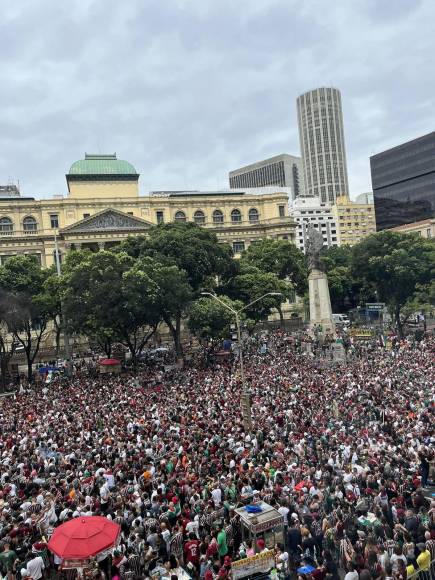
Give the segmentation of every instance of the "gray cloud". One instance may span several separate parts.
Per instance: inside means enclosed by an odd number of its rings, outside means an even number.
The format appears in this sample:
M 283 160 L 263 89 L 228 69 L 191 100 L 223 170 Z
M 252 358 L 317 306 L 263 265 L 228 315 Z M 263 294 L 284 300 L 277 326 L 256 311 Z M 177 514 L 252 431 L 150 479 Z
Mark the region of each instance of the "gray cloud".
M 336 86 L 342 90 L 347 154 L 352 194 L 370 189 L 369 155 L 434 129 L 435 124 L 433 59 L 435 40 L 432 30 L 435 12 L 433 1 L 383 0 L 307 0 L 303 2 L 292 0 L 129 0 L 73 0 L 64 3 L 51 0 L 21 0 L 4 7 L 0 23 L 1 54 L 0 129 L 0 183 L 20 179 L 23 193 L 40 197 L 66 191 L 64 176 L 72 162 L 89 152 L 114 152 L 135 164 L 141 175 L 141 191 L 165 188 L 226 186 L 227 171 L 247 163 L 282 152 L 299 153 L 295 101 L 298 94 L 317 86 Z

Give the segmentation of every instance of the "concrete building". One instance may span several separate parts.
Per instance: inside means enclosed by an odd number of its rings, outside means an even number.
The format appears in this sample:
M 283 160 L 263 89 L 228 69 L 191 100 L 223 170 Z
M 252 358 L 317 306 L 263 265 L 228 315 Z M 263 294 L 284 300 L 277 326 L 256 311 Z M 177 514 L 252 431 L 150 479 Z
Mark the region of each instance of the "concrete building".
M 415 233 L 422 237 L 427 238 L 435 238 L 435 217 L 408 224 L 401 225 L 391 229 L 400 233 Z
M 338 241 L 339 245 L 353 245 L 359 242 L 366 237 L 376 232 L 376 228 L 375 213 L 373 204 L 359 203 L 353 202 L 346 196 L 337 197 L 336 203 L 332 208 L 332 214 L 337 225 L 338 237 Z
M 371 173 L 375 204 L 377 229 L 382 230 L 422 221 L 435 217 L 435 131 L 426 135 L 387 150 L 375 155 L 370 158 Z
M 34 255 L 43 267 L 54 264 L 55 234 L 62 257 L 70 249 L 88 248 L 96 250 L 113 246 L 131 235 L 144 234 L 155 224 L 174 221 L 192 221 L 216 233 L 219 241 L 230 243 L 236 255 L 254 241 L 263 238 L 279 238 L 294 241 L 295 226 L 288 209 L 288 196 L 286 192 L 273 192 L 254 196 L 248 191 L 228 191 L 203 192 L 193 191 L 159 192 L 144 196 L 139 195 L 139 174 L 131 164 L 112 155 L 85 155 L 85 159 L 74 162 L 66 176 L 68 191 L 67 197 L 56 196 L 50 199 L 37 200 L 19 196 L 0 196 L 0 264 L 12 255 L 23 254 Z
M 291 188 L 292 194 L 292 199 L 304 194 L 304 184 L 302 164 L 302 158 L 286 154 L 282 154 L 265 160 L 254 163 L 238 169 L 234 170 L 229 173 L 229 183 L 231 189 L 246 188 L 259 188 L 269 186 L 275 186 Z
M 8 184 L 10 185 L 0 185 L 0 198 L 16 198 L 20 196 L 20 194 L 19 190 L 17 186 L 13 184 Z
M 349 195 L 341 99 L 340 91 L 334 88 L 320 88 L 309 91 L 298 97 L 297 102 L 297 108 L 300 143 L 304 170 L 305 190 L 305 195 L 318 197 L 322 203 L 334 204 L 337 197 Z
M 321 233 L 323 237 L 324 245 L 329 247 L 338 245 L 338 228 L 330 205 L 322 203 L 316 197 L 300 197 L 292 202 L 290 212 L 296 224 L 295 242 L 297 246 L 301 251 L 305 252 L 307 240 L 307 228 L 312 223 Z

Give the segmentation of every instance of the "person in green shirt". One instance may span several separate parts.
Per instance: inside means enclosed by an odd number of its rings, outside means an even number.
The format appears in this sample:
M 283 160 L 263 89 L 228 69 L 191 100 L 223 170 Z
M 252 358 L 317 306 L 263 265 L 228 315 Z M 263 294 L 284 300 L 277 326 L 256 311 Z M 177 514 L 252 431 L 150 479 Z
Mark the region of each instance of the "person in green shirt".
M 228 550 L 226 533 L 223 527 L 219 525 L 217 538 L 218 548 L 218 553 L 222 561 L 227 554 L 228 554 Z
M 17 555 L 15 551 L 11 550 L 9 544 L 5 544 L 4 549 L 2 553 L 0 553 L 0 569 L 4 575 L 9 577 L 12 572 L 14 568 L 14 565 L 17 559 Z

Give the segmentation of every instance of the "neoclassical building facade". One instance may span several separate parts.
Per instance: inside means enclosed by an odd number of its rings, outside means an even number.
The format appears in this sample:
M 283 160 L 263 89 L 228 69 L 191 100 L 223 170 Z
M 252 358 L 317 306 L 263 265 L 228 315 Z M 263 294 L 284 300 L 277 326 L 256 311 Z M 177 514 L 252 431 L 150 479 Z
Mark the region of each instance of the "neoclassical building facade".
M 159 223 L 192 221 L 215 232 L 220 242 L 230 243 L 236 256 L 254 241 L 263 238 L 279 238 L 295 241 L 295 223 L 289 215 L 287 192 L 257 194 L 236 190 L 208 192 L 190 191 L 155 192 L 143 196 L 139 195 L 139 175 L 134 167 L 126 161 L 118 159 L 116 155 L 94 155 L 86 154 L 84 159 L 74 162 L 66 176 L 68 192 L 66 196 L 56 196 L 50 199 L 36 199 L 0 191 L 0 265 L 11 256 L 19 254 L 34 255 L 44 268 L 54 264 L 57 243 L 61 258 L 71 249 L 89 248 L 96 251 L 114 246 L 130 235 L 146 234 L 149 228 Z

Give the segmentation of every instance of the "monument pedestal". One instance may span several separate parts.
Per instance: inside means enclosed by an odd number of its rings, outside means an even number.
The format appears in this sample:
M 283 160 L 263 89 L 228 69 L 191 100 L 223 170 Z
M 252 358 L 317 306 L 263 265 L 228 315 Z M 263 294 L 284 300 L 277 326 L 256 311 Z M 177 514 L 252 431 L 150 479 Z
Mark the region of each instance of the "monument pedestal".
M 308 277 L 309 287 L 310 315 L 310 329 L 320 325 L 322 329 L 320 334 L 325 335 L 326 333 L 335 334 L 335 326 L 332 319 L 332 313 L 329 290 L 327 277 L 326 273 L 318 269 L 312 269 Z

